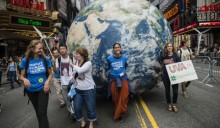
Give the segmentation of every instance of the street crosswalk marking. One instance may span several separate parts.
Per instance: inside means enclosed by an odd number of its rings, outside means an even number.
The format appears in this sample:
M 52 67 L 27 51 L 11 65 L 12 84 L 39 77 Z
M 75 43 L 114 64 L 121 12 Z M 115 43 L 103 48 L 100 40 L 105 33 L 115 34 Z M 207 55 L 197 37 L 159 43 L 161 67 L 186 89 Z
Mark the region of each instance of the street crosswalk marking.
M 205 84 L 205 85 L 211 87 L 215 87 L 213 85 L 209 84 Z

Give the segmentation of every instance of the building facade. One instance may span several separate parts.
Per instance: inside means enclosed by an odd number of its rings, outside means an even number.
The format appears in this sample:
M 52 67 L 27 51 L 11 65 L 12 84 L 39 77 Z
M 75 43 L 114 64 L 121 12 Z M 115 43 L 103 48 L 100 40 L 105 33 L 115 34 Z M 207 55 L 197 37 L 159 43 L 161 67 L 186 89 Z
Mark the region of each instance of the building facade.
M 199 47 L 207 46 L 211 46 L 216 43 L 220 44 L 219 40 L 220 34 L 219 36 L 220 26 L 220 0 L 160 0 L 160 4 L 159 6 L 163 13 L 165 18 L 168 20 L 173 31 L 174 39 L 174 43 L 176 47 L 179 47 L 180 41 L 183 40 L 187 40 L 191 43 L 191 47 L 196 49 L 199 44 Z M 202 32 L 202 36 L 200 38 L 199 33 L 201 34 Z
M 62 24 L 61 28 L 67 28 L 71 25 L 71 21 L 75 18 L 77 12 L 71 4 L 71 0 L 1 0 L 0 3 L 0 58 L 5 57 L 20 55 L 22 55 L 26 49 L 26 48 L 31 40 L 40 38 L 35 31 L 33 27 L 34 26 L 40 30 L 44 35 L 49 36 L 53 36 L 54 26 L 55 23 L 60 23 Z M 66 33 L 65 29 L 61 29 L 62 34 Z

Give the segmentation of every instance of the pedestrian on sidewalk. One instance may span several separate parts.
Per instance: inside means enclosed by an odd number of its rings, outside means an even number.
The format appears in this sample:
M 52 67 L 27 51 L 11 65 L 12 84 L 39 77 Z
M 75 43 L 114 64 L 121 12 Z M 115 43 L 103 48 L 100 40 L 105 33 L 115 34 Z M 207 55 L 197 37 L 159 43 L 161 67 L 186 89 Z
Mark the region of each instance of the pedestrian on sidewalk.
M 69 112 L 73 118 L 73 120 L 75 116 L 74 113 L 75 113 L 74 110 L 73 106 L 69 100 L 68 94 L 69 90 L 69 85 L 73 72 L 73 70 L 69 63 L 69 62 L 73 60 L 70 58 L 68 54 L 68 50 L 66 44 L 62 43 L 59 45 L 60 59 L 60 63 L 58 58 L 57 60 L 56 58 L 56 68 L 52 68 L 54 69 L 54 72 L 58 72 L 59 70 L 60 74 L 60 77 L 62 93 L 65 100 L 66 106 Z
M 60 70 L 56 70 L 56 62 L 57 60 L 59 64 L 60 63 L 61 59 L 60 57 L 59 50 L 57 47 L 53 47 L 51 50 L 54 58 L 53 58 L 52 62 L 54 73 L 53 84 L 55 87 L 58 98 L 60 102 L 60 106 L 62 109 L 65 105 L 65 100 L 63 96 L 60 82 Z M 59 59 L 60 61 L 58 61 Z
M 87 118 L 90 122 L 89 124 L 89 128 L 93 128 L 93 122 L 96 121 L 96 94 L 95 83 L 92 76 L 92 65 L 91 61 L 89 61 L 88 53 L 87 49 L 83 47 L 80 47 L 76 49 L 76 52 L 74 58 L 76 59 L 76 63 L 74 65 L 71 60 L 70 63 L 70 64 L 73 68 L 75 72 L 73 75 L 73 77 L 72 81 L 76 83 L 76 87 L 75 88 L 76 94 L 74 98 L 74 104 L 76 119 L 81 122 L 81 127 L 84 128 L 86 127 L 86 122 L 83 116 L 83 110 L 84 106 L 85 106 L 87 113 Z
M 18 77 L 17 77 L 19 73 L 17 67 L 16 63 L 15 63 L 13 58 L 11 56 L 9 59 L 9 63 L 5 74 L 8 74 L 9 73 L 10 84 L 11 88 L 9 89 L 14 89 L 13 81 L 14 83 L 14 81 L 18 83 L 19 86 L 21 86 L 20 82 L 18 81 Z
M 177 105 L 178 93 L 178 84 L 171 85 L 171 83 L 169 79 L 169 78 L 165 65 L 171 64 L 173 63 L 180 62 L 180 58 L 179 58 L 178 54 L 177 54 L 173 44 L 171 43 L 167 43 L 164 48 L 163 51 L 163 55 L 162 53 L 161 60 L 162 64 L 161 67 L 162 79 L 165 89 L 166 98 L 167 104 L 167 110 L 171 112 L 171 111 L 178 112 L 178 109 L 176 103 Z M 170 88 L 172 85 L 173 97 L 172 102 L 171 99 L 170 92 Z
M 35 110 L 39 125 L 39 128 L 49 128 L 49 124 L 47 115 L 48 101 L 49 100 L 50 82 L 53 76 L 51 68 L 52 66 L 50 59 L 46 57 L 43 50 L 44 50 L 44 45 L 42 41 L 38 40 L 32 40 L 27 48 L 26 55 L 25 53 L 25 58 L 23 58 L 20 66 L 21 70 L 21 79 L 23 82 L 28 96 L 32 103 Z
M 108 57 L 107 60 L 109 67 L 110 71 L 109 78 L 109 87 L 108 96 L 112 96 L 112 101 L 114 102 L 115 106 L 114 120 L 119 120 L 121 123 L 125 121 L 125 115 L 127 110 L 127 106 L 129 99 L 129 92 L 132 92 L 128 79 L 128 77 L 126 73 L 127 62 L 128 58 L 123 54 L 122 53 L 121 44 L 117 43 L 116 42 L 113 46 L 113 54 Z
M 189 60 L 194 59 L 195 56 L 193 56 L 193 52 L 192 51 L 189 47 L 189 42 L 185 40 L 182 40 L 181 43 L 182 47 L 178 50 L 178 54 L 181 60 L 181 61 L 185 61 Z M 190 84 L 192 82 L 190 81 L 184 81 L 186 82 L 182 82 L 181 85 L 182 89 L 182 93 L 183 97 L 188 97 L 187 88 Z

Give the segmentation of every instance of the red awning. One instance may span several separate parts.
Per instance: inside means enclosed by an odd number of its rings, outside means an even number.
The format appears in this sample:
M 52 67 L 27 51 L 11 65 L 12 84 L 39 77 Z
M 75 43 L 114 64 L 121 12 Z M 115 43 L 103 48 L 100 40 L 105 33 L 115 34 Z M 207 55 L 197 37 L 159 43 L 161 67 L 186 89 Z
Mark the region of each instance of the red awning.
M 199 22 L 201 23 L 196 23 L 192 24 L 180 29 L 173 32 L 173 34 L 174 36 L 178 34 L 181 35 L 179 34 L 184 34 L 191 33 L 189 34 L 193 33 L 193 28 L 202 29 L 200 30 L 207 28 L 220 28 L 220 22 Z M 194 31 L 195 34 L 198 32 Z
M 179 34 L 180 33 L 185 32 L 197 26 L 197 24 L 195 23 L 193 24 L 192 24 L 180 29 L 173 32 L 173 35 Z

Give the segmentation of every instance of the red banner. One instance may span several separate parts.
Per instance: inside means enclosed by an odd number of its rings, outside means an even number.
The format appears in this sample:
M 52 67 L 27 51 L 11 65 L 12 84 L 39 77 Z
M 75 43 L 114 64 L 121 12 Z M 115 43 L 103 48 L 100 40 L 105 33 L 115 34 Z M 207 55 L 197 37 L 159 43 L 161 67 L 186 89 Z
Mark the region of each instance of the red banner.
M 180 29 L 173 32 L 173 34 L 176 34 L 181 32 L 186 31 L 193 28 L 197 26 L 197 24 L 195 23 L 193 24 L 192 24 Z
M 202 26 L 200 27 L 205 26 L 216 26 L 220 25 L 220 22 L 202 22 L 204 23 L 199 23 L 199 26 Z

